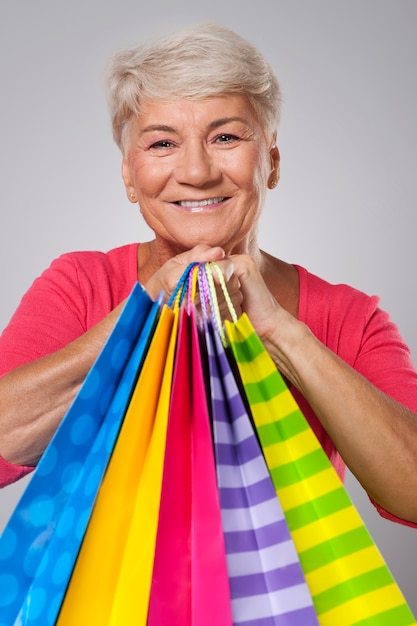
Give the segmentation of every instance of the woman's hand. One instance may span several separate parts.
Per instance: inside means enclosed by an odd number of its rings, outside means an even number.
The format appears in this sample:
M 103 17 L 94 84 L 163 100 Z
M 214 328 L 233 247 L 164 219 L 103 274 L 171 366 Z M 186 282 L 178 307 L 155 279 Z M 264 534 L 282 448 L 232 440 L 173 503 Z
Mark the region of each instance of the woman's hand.
M 241 309 L 247 314 L 261 339 L 268 339 L 271 333 L 276 331 L 277 322 L 287 315 L 292 318 L 279 304 L 268 288 L 256 263 L 253 257 L 249 255 L 235 255 L 229 258 L 229 265 L 232 264 L 232 271 L 239 285 L 239 289 L 241 296 Z
M 144 285 L 145 289 L 152 299 L 156 299 L 162 291 L 165 295 L 165 300 L 168 300 L 176 288 L 177 284 L 186 268 L 191 263 L 196 262 L 200 263 L 214 261 L 219 261 L 225 258 L 225 254 L 223 249 L 219 247 L 211 247 L 203 245 L 198 245 L 191 249 L 172 257 L 165 262 L 160 269 L 156 271 Z
M 168 300 L 174 291 L 184 271 L 189 264 L 195 262 L 201 263 L 212 262 L 216 262 L 219 266 L 224 276 L 226 282 L 227 290 L 237 315 L 241 314 L 241 305 L 243 297 L 240 290 L 240 284 L 238 279 L 234 272 L 234 265 L 231 259 L 225 257 L 225 253 L 223 249 L 219 247 L 211 247 L 203 245 L 198 245 L 192 249 L 169 259 L 144 285 L 147 292 L 153 299 L 157 298 L 162 291 L 165 295 L 165 301 Z M 224 299 L 216 272 L 214 272 L 213 276 L 217 291 L 220 312 L 222 319 L 230 318 L 228 308 Z M 195 299 L 196 306 L 199 306 L 199 295 L 197 291 Z

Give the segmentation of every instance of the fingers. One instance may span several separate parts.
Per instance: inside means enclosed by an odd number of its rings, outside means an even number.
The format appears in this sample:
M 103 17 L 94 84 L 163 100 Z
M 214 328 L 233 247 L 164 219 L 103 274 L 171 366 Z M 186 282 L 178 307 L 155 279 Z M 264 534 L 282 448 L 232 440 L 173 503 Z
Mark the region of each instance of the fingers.
M 248 255 L 237 255 L 232 257 L 235 272 L 240 284 L 240 291 L 242 295 L 242 308 L 247 314 L 260 337 L 267 338 L 276 331 L 276 327 L 284 324 L 287 314 L 274 297 L 266 284 L 260 271 L 253 258 Z
M 193 262 L 197 262 L 201 263 L 205 262 L 220 261 L 225 258 L 225 253 L 223 249 L 219 247 L 211 247 L 204 245 L 198 245 L 192 249 L 177 255 L 168 260 L 147 282 L 144 286 L 150 297 L 156 299 L 162 291 L 164 293 L 165 301 L 169 299 L 182 275 L 187 266 Z

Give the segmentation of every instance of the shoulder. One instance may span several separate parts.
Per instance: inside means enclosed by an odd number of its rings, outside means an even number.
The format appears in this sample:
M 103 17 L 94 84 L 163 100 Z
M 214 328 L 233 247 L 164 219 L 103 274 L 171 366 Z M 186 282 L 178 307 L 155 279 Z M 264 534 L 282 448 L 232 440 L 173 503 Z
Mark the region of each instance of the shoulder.
M 137 252 L 138 244 L 134 243 L 119 247 L 106 252 L 93 250 L 89 251 L 76 251 L 64 253 L 52 261 L 50 265 L 40 276 L 41 281 L 55 282 L 58 280 L 61 286 L 65 285 L 65 289 L 69 289 L 72 285 L 79 292 L 86 290 L 98 291 L 105 288 L 111 292 L 117 292 L 121 289 L 124 293 L 126 288 L 131 288 L 137 279 Z
M 72 310 L 80 309 L 88 327 L 93 325 L 128 296 L 137 279 L 137 254 L 138 244 L 134 243 L 119 247 L 106 252 L 98 251 L 77 251 L 65 253 L 55 259 L 51 264 L 34 283 L 34 288 L 50 291 L 67 303 Z
M 19 365 L 33 360 L 57 350 L 75 339 L 98 322 L 128 296 L 137 280 L 137 252 L 138 244 L 131 244 L 107 252 L 91 251 L 69 252 L 57 257 L 44 272 L 35 279 L 28 291 L 24 294 L 18 307 L 0 337 L 0 375 Z
M 299 319 L 308 325 L 311 330 L 320 340 L 350 363 L 354 361 L 362 345 L 368 331 L 370 323 L 378 317 L 383 325 L 388 319 L 387 314 L 379 309 L 379 298 L 374 295 L 369 295 L 347 284 L 333 284 L 311 273 L 302 267 L 296 265 L 299 275 Z
M 350 285 L 342 283 L 331 283 L 300 266 L 295 265 L 299 275 L 300 293 L 300 314 L 307 316 L 313 315 L 317 310 L 311 305 L 318 302 L 322 307 L 329 308 L 329 311 L 334 311 L 335 306 L 339 308 L 344 307 L 348 304 L 354 307 L 353 312 L 349 307 L 349 312 L 353 313 L 366 310 L 368 312 L 373 310 L 379 305 L 379 298 L 374 295 L 371 296 L 360 290 Z
M 379 297 L 371 296 L 346 284 L 331 284 L 301 268 L 297 267 L 300 277 L 300 310 L 299 319 L 306 323 L 317 338 L 382 391 L 411 409 L 416 411 L 416 401 L 417 375 L 411 357 L 410 351 L 403 339 L 397 326 L 388 313 L 379 307 Z
M 120 276 L 132 277 L 137 275 L 137 255 L 138 243 L 132 243 L 112 249 L 106 252 L 97 250 L 79 251 L 74 251 L 65 253 L 53 260 L 46 273 L 50 270 L 59 270 L 65 273 L 77 272 L 82 276 L 86 276 L 90 275 L 93 279 L 99 277 L 94 273 L 99 271 L 99 276 L 105 274 L 110 275 L 116 273 Z

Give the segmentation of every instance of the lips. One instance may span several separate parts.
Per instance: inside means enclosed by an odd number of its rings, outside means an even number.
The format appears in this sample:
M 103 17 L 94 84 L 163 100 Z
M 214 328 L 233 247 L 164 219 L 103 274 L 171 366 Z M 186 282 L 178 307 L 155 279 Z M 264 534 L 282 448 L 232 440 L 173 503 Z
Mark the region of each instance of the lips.
M 227 198 L 223 197 L 216 197 L 212 198 L 197 200 L 189 200 L 177 201 L 175 204 L 178 206 L 191 212 L 199 212 L 203 211 L 208 207 L 213 207 L 223 202 Z

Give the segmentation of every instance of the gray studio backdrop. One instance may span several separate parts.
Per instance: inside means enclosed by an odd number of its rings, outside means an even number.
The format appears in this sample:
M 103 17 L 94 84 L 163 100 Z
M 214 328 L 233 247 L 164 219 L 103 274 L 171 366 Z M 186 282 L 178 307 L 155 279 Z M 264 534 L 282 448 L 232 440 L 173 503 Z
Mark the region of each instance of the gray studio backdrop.
M 416 247 L 415 242 L 417 124 L 415 116 L 417 93 L 417 2 L 413 0 L 268 0 L 244 3 L 239 0 L 213 0 L 201 4 L 192 1 L 76 0 L 72 3 L 53 0 L 2 1 L 0 5 L 1 146 L 0 225 L 0 327 L 4 328 L 25 290 L 54 257 L 65 251 L 79 249 L 105 249 L 150 237 L 135 208 L 126 200 L 120 177 L 120 156 L 112 141 L 102 83 L 102 64 L 113 51 L 171 27 L 206 19 L 223 22 L 254 42 L 269 58 L 280 80 L 284 96 L 282 123 L 278 140 L 282 159 L 282 176 L 279 188 L 269 193 L 260 233 L 263 248 L 290 262 L 297 262 L 332 282 L 346 282 L 381 298 L 381 305 L 390 312 L 417 359 Z M 352 475 L 346 483 L 353 499 L 415 613 L 417 609 L 417 531 L 380 519 Z M 4 527 L 26 483 L 26 479 L 0 492 L 0 530 Z

